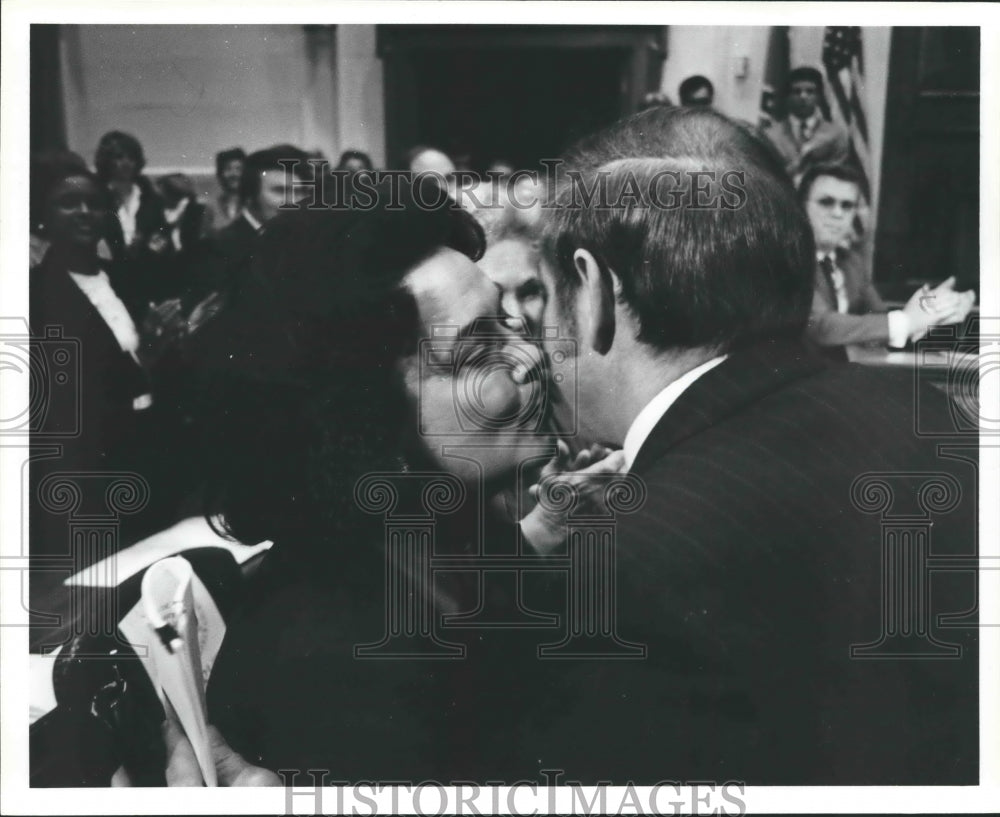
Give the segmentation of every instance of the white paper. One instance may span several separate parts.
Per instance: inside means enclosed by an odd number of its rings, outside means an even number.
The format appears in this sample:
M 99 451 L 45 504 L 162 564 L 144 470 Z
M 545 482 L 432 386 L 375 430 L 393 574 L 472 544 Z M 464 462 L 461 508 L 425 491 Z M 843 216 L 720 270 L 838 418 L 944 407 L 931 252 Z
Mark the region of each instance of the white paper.
M 217 782 L 207 729 L 206 685 L 225 633 L 225 624 L 213 599 L 185 559 L 178 556 L 159 561 L 147 570 L 142 583 L 142 598 L 120 623 L 121 631 L 133 646 L 161 698 L 168 700 L 197 757 L 206 785 L 215 786 Z M 168 626 L 176 636 L 167 643 L 158 631 Z
M 257 554 L 271 548 L 271 542 L 266 541 L 252 546 L 244 545 L 219 536 L 203 517 L 191 517 L 85 568 L 64 581 L 64 585 L 71 586 L 79 585 L 97 587 L 116 586 L 159 560 L 183 551 L 205 546 L 225 548 L 232 554 L 238 564 L 242 564 Z M 110 560 L 114 560 L 113 566 L 108 564 Z

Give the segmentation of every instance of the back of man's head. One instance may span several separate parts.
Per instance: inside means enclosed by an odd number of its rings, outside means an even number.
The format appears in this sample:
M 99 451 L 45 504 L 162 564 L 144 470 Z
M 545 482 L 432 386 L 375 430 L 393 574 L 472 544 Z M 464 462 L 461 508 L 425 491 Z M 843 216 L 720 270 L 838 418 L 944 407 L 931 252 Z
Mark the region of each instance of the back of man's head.
M 778 158 L 759 135 L 715 112 L 701 109 L 653 108 L 629 118 L 582 142 L 568 154 L 562 181 L 551 192 L 542 247 L 554 266 L 561 295 L 573 292 L 579 283 L 572 256 L 577 248 L 586 249 L 621 281 L 621 299 L 637 320 L 639 340 L 662 352 L 705 347 L 733 350 L 762 339 L 802 334 L 812 297 L 813 240 L 810 227 Z

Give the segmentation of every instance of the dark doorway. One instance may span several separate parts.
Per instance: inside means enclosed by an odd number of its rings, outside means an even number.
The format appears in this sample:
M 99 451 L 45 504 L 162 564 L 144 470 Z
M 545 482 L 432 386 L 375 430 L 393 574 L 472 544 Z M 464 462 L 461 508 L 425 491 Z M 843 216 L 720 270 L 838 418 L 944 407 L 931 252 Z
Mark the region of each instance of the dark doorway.
M 483 55 L 463 49 L 427 53 L 416 67 L 418 141 L 440 146 L 453 155 L 471 153 L 473 168 L 481 171 L 489 161 L 503 158 L 518 167 L 534 167 L 543 158 L 555 157 L 575 139 L 614 121 L 621 113 L 620 77 L 628 62 L 628 52 L 610 49 L 560 54 L 537 50 L 496 51 L 485 70 L 469 70 Z
M 980 42 L 979 29 L 970 27 L 894 28 L 892 38 L 875 262 L 875 282 L 890 296 L 904 298 L 923 282 L 938 282 L 954 274 L 958 289 L 979 288 L 979 198 Z
M 467 154 L 474 169 L 482 170 L 491 160 L 504 159 L 519 167 L 535 167 L 540 159 L 554 157 L 581 135 L 597 130 L 634 110 L 644 93 L 658 88 L 664 51 L 664 27 L 518 26 L 379 26 L 378 43 L 385 68 L 387 156 L 397 164 L 405 151 L 416 144 L 436 145 L 455 156 Z

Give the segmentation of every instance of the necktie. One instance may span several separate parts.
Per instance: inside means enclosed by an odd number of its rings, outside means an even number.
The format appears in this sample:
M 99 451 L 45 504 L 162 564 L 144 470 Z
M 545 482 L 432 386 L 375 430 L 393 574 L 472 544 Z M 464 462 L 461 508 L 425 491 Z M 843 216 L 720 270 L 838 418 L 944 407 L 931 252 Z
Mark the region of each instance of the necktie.
M 829 286 L 833 294 L 836 305 L 839 312 L 845 312 L 847 299 L 842 277 L 835 274 L 836 272 L 836 265 L 831 255 L 826 255 L 820 261 L 820 267 Z

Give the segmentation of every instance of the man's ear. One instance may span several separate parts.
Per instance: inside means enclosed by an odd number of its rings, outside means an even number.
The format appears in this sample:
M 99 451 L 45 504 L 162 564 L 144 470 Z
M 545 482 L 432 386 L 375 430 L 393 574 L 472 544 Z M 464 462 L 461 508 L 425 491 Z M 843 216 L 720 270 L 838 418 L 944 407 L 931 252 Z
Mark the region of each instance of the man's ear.
M 581 327 L 582 335 L 578 340 L 592 348 L 601 355 L 606 354 L 612 346 L 615 333 L 615 296 L 612 275 L 588 250 L 580 248 L 575 251 L 573 257 L 575 269 L 581 280 L 585 322 Z

